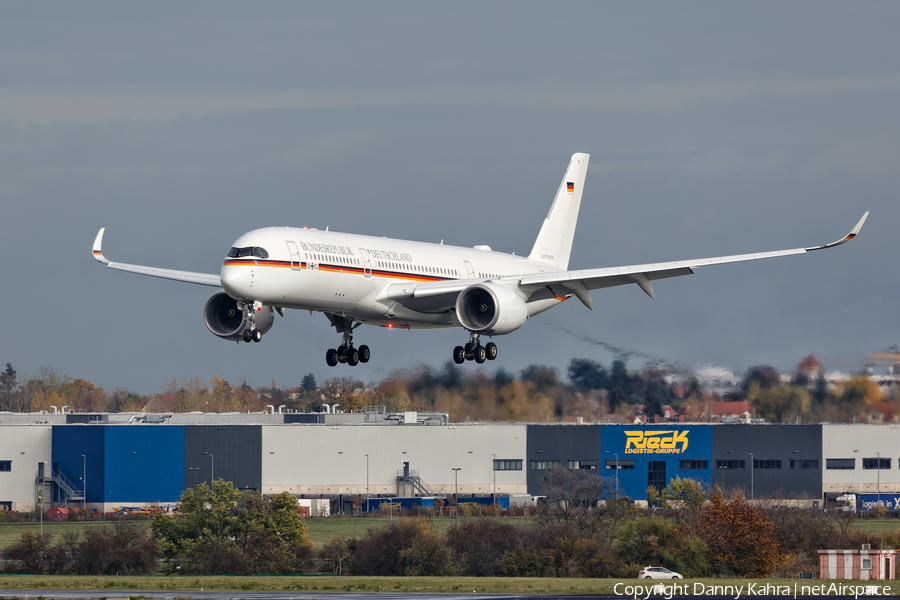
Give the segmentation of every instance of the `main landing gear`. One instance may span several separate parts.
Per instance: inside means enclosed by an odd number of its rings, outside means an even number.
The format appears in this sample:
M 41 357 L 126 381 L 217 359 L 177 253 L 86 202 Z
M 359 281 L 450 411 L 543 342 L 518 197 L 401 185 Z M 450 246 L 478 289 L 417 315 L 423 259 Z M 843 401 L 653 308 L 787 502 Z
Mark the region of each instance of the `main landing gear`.
M 329 366 L 333 367 L 340 363 L 345 363 L 351 366 L 355 366 L 361 362 L 366 364 L 369 360 L 371 354 L 368 345 L 361 345 L 358 349 L 353 346 L 352 335 L 352 331 L 361 324 L 359 323 L 354 324 L 349 319 L 328 315 L 338 333 L 343 333 L 343 343 L 336 349 L 330 349 L 326 351 L 326 362 Z
M 491 341 L 483 347 L 480 342 L 480 334 L 472 332 L 470 335 L 470 341 L 464 346 L 458 346 L 453 349 L 453 359 L 456 364 L 461 364 L 467 360 L 473 360 L 480 365 L 487 360 L 495 360 L 498 353 L 497 345 Z

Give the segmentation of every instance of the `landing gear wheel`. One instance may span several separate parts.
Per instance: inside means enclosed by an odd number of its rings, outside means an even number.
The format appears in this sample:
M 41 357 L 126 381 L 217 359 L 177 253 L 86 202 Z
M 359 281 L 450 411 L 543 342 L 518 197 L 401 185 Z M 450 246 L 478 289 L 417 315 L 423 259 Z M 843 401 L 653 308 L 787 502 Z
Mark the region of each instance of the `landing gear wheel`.
M 486 358 L 491 361 L 495 360 L 498 354 L 498 349 L 495 343 L 489 342 L 485 347 L 486 354 Z
M 465 353 L 465 349 L 461 346 L 456 346 L 453 351 L 453 359 L 456 364 L 461 364 L 465 362 L 466 358 Z
M 347 347 L 343 345 L 340 345 L 336 350 L 338 357 L 343 357 L 345 356 L 347 351 Z
M 478 345 L 474 350 L 474 359 L 476 363 L 481 364 L 485 362 L 486 358 L 486 352 L 484 346 Z
M 337 365 L 337 359 L 336 355 L 337 353 L 335 349 L 328 349 L 326 352 L 326 362 L 328 366 L 333 367 Z
M 254 329 L 251 336 L 253 341 L 257 343 L 261 341 L 262 337 L 262 332 L 258 329 L 255 330 Z
M 475 346 L 473 343 L 469 342 L 465 344 L 464 349 L 466 355 L 471 355 Z
M 351 347 L 346 353 L 347 359 L 347 364 L 351 366 L 356 366 L 359 361 L 359 354 L 357 349 Z
M 252 338 L 252 333 L 249 329 L 245 329 L 247 330 L 244 330 L 242 335 L 243 341 L 247 343 L 251 342 Z
M 359 347 L 358 352 L 359 358 L 359 362 L 363 363 L 367 363 L 370 358 L 370 350 L 367 345 L 363 345 Z

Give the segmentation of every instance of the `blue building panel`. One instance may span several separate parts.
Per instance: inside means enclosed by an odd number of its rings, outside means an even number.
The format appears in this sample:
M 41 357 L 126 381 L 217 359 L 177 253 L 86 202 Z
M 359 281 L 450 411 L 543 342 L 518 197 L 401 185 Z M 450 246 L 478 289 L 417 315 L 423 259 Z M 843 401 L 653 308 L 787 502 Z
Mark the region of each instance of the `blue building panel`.
M 103 426 L 105 437 L 105 466 L 106 472 L 103 502 L 177 502 L 184 487 L 184 427 L 160 425 Z
M 638 500 L 646 500 L 648 487 L 664 488 L 677 476 L 683 479 L 688 478 L 707 484 L 712 484 L 712 427 L 708 425 L 667 424 L 663 425 L 603 425 L 600 436 L 603 461 L 600 469 L 604 476 L 617 481 L 619 494 Z
M 79 490 L 84 489 L 84 482 L 87 482 L 87 502 L 102 502 L 105 483 L 104 454 L 104 428 L 88 425 L 67 425 L 52 427 L 52 470 L 59 473 L 72 483 L 73 487 Z

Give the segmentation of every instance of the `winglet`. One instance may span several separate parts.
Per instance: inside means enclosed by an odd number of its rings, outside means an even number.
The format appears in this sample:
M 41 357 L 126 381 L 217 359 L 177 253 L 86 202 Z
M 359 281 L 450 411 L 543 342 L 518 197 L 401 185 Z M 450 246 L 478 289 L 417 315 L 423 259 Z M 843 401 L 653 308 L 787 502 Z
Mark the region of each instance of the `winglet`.
M 106 228 L 101 228 L 98 233 L 94 241 L 92 251 L 95 259 L 102 264 L 106 265 L 110 262 L 103 256 L 101 247 L 102 245 L 102 239 Z
M 830 248 L 840 245 L 856 237 L 861 229 L 869 214 L 869 211 L 866 211 L 858 222 L 850 232 L 844 237 L 834 242 L 821 246 L 805 248 L 806 251 L 811 251 Z

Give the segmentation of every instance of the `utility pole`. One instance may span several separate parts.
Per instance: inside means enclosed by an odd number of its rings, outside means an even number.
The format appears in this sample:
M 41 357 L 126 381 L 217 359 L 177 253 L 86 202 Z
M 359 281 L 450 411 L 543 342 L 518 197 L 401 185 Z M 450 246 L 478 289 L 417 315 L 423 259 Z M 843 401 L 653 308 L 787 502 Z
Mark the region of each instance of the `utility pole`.
M 451 468 L 454 472 L 455 478 L 455 524 L 458 528 L 458 510 L 459 506 L 458 489 L 458 472 L 462 468 Z
M 496 454 L 492 454 L 493 460 L 492 464 L 493 478 L 493 503 L 495 504 L 497 503 L 496 478 Z
M 87 490 L 86 481 L 86 455 L 82 453 L 83 463 L 83 492 L 82 509 L 84 510 L 86 507 L 86 494 Z
M 214 457 L 213 453 L 207 452 L 203 452 L 204 455 L 209 455 L 211 459 L 211 480 L 210 489 L 212 490 L 215 479 L 214 474 Z
M 876 452 L 877 461 L 876 459 L 877 465 L 877 496 L 878 506 L 881 506 L 880 495 L 880 473 L 881 467 L 880 456 L 880 452 Z

